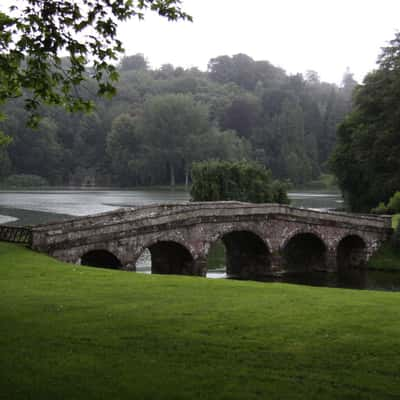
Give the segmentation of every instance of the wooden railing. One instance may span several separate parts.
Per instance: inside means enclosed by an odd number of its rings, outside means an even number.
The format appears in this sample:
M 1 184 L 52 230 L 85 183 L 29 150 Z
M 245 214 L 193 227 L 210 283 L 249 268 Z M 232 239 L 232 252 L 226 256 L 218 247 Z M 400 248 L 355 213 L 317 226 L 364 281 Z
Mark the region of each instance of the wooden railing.
M 4 225 L 0 225 L 0 241 L 4 241 L 18 243 L 26 244 L 30 245 L 32 241 L 32 233 L 31 229 L 23 227 L 17 227 Z

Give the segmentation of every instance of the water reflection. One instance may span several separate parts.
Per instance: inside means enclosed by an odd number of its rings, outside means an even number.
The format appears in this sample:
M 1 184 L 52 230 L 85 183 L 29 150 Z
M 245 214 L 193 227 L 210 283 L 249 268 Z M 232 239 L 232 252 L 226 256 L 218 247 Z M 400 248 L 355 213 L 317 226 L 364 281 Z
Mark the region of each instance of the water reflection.
M 343 201 L 340 193 L 334 191 L 330 192 L 322 191 L 293 191 L 288 193 L 288 196 L 291 201 L 291 205 L 297 207 L 301 207 L 322 210 L 334 209 L 343 207 Z

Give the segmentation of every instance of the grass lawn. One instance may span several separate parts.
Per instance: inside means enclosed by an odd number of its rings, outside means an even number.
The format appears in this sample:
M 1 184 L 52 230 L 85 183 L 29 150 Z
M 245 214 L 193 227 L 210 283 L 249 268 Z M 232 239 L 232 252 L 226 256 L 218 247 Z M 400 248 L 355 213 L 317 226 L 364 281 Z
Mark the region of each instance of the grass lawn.
M 74 399 L 135 399 L 142 400 L 172 399 L 246 399 L 400 399 L 400 293 L 361 291 L 185 277 L 147 275 L 67 265 L 15 245 L 0 243 L 0 347 L 0 399 Z

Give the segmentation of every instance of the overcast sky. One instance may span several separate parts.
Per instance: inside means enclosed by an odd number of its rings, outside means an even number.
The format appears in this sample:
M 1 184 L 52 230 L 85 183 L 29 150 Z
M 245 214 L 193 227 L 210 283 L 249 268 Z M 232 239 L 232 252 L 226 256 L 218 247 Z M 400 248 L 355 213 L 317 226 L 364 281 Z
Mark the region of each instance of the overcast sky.
M 127 54 L 144 53 L 151 66 L 156 68 L 165 63 L 171 63 L 176 66 L 188 67 L 195 66 L 205 70 L 209 59 L 221 55 L 231 55 L 243 52 L 256 60 L 267 60 L 291 73 L 304 72 L 310 69 L 319 72 L 322 81 L 339 83 L 347 66 L 354 73 L 357 80 L 361 81 L 365 74 L 376 67 L 375 63 L 381 47 L 387 44 L 400 28 L 400 0 L 189 0 L 182 0 L 183 9 L 193 16 L 194 22 L 168 22 L 155 15 L 148 14 L 144 21 L 131 21 L 120 26 L 120 32 Z

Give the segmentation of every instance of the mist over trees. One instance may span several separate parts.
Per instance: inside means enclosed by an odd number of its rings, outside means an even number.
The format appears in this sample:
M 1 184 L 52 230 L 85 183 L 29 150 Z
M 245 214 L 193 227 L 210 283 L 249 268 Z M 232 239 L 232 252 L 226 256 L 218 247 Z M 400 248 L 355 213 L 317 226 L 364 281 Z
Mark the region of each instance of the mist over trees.
M 0 148 L 0 179 L 12 174 L 34 174 L 47 179 L 50 184 L 65 185 L 95 185 L 128 186 L 158 184 L 189 183 L 191 163 L 210 159 L 235 161 L 244 160 L 256 161 L 272 171 L 274 178 L 287 179 L 298 185 L 316 178 L 327 169 L 327 161 L 336 141 L 336 127 L 351 109 L 351 93 L 356 83 L 348 70 L 340 87 L 320 81 L 316 71 L 309 71 L 304 75 L 288 75 L 281 69 L 266 61 L 256 61 L 244 54 L 211 58 L 206 73 L 195 68 L 185 69 L 166 64 L 157 69 L 150 69 L 148 62 L 142 54 L 123 58 L 117 68 L 120 76 L 116 95 L 110 100 L 96 97 L 94 89 L 91 100 L 97 104 L 93 114 L 69 113 L 60 108 L 43 108 L 39 110 L 44 117 L 36 130 L 27 129 L 23 98 L 17 99 L 2 106 L 2 111 L 9 117 L 0 123 L 0 129 L 12 137 L 12 141 L 8 146 Z

